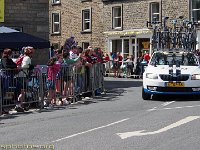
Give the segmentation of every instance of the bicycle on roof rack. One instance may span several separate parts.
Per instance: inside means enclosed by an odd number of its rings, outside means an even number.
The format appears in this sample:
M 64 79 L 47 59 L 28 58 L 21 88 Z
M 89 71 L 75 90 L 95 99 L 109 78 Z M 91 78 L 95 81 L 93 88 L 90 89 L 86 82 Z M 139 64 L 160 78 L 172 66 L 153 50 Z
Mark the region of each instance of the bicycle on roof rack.
M 153 50 L 168 49 L 182 48 L 185 49 L 187 51 L 194 51 L 196 47 L 197 41 L 196 42 L 197 35 L 196 28 L 198 24 L 199 23 L 195 21 L 193 17 L 191 21 L 189 21 L 182 16 L 181 16 L 177 19 L 172 19 L 168 24 L 170 25 L 171 23 L 171 26 L 167 26 L 167 22 L 169 19 L 169 17 L 165 17 L 164 16 L 163 21 L 155 21 L 157 20 L 151 21 L 152 22 L 147 21 L 147 27 L 149 28 L 151 27 L 153 31 L 152 40 L 151 42 Z

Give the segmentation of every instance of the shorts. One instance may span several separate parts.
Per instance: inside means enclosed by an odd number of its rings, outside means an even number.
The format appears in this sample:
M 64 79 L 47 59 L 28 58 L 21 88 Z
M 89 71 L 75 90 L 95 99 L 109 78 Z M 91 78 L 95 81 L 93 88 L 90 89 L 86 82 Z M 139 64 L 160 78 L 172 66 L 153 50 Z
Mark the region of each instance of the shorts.
M 58 72 L 56 75 L 56 79 L 59 80 L 61 79 L 61 72 Z
M 66 76 L 62 78 L 64 79 L 63 80 L 66 82 L 71 81 L 72 80 L 72 76 Z
M 120 69 L 121 64 L 119 63 L 114 63 L 113 65 L 113 69 Z
M 46 82 L 47 86 L 47 89 L 49 90 L 52 89 L 50 90 L 55 90 L 55 81 L 51 80 L 47 80 L 47 84 Z

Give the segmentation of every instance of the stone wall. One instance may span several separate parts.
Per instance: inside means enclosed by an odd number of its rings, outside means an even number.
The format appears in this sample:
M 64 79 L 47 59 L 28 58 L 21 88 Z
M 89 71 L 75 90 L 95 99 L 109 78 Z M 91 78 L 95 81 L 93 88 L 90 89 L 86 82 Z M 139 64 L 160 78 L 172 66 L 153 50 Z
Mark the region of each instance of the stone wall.
M 57 36 L 50 34 L 50 39 L 51 43 L 58 43 L 63 46 L 65 40 L 72 35 L 75 35 L 76 42 L 77 40 L 80 46 L 83 41 L 90 42 L 93 47 L 100 47 L 104 50 L 106 50 L 108 44 L 107 42 L 106 35 L 103 33 L 109 31 L 114 31 L 112 28 L 112 7 L 114 6 L 121 5 L 123 9 L 123 30 L 139 29 L 146 28 L 146 23 L 149 19 L 150 14 L 149 13 L 149 4 L 152 2 L 161 2 L 162 12 L 161 11 L 162 17 L 167 16 L 170 18 L 168 23 L 171 25 L 170 20 L 177 18 L 180 16 L 184 16 L 185 18 L 189 18 L 189 0 L 122 0 L 111 0 L 106 2 L 102 2 L 102 0 L 89 0 L 85 2 L 81 2 L 81 0 L 68 0 L 66 1 L 62 0 L 60 5 L 50 5 L 50 16 L 52 11 L 60 11 L 61 15 L 61 35 Z M 90 6 L 92 9 L 92 32 L 85 34 L 81 33 L 81 22 L 82 24 L 81 15 L 81 10 L 85 8 L 89 8 Z M 50 22 L 50 32 L 51 30 L 51 20 Z
M 45 0 L 5 0 L 5 22 L 0 24 L 9 27 L 19 27 L 23 29 L 23 32 L 33 35 L 37 37 L 43 38 L 47 40 L 49 40 L 49 1 Z M 45 50 L 36 50 L 36 52 L 34 55 L 33 62 L 36 63 L 43 64 L 47 62 L 48 58 L 48 53 L 49 55 L 48 49 L 43 49 Z
M 52 5 L 50 2 L 50 16 L 51 16 L 51 12 L 56 12 L 56 11 L 60 12 L 61 16 L 61 35 L 52 35 L 51 32 L 50 32 L 50 39 L 51 43 L 58 43 L 61 45 L 60 46 L 64 44 L 65 40 L 71 36 L 72 35 L 74 35 L 76 40 L 81 47 L 83 41 L 84 42 L 89 42 L 92 47 L 99 47 L 103 48 L 105 41 L 104 42 L 103 27 L 103 5 L 102 0 L 96 0 L 84 2 L 81 2 L 81 0 L 68 0 L 66 1 L 61 1 L 61 5 Z M 91 8 L 92 12 L 92 32 L 88 33 L 81 33 L 82 29 L 82 9 L 86 9 L 84 8 Z M 51 31 L 51 17 L 50 18 L 50 31 Z
M 124 0 L 123 2 L 115 0 L 111 1 L 113 2 L 105 2 L 104 5 L 104 30 L 107 31 L 112 31 L 111 12 L 113 6 L 120 5 L 122 4 L 123 12 L 123 30 L 137 29 L 146 28 L 146 23 L 149 19 L 149 3 L 152 2 L 161 2 L 161 0 Z M 185 18 L 189 18 L 189 4 L 188 0 L 162 0 L 162 5 L 161 3 L 162 9 L 162 16 L 167 16 L 171 19 L 175 19 L 179 17 L 180 16 L 184 16 Z

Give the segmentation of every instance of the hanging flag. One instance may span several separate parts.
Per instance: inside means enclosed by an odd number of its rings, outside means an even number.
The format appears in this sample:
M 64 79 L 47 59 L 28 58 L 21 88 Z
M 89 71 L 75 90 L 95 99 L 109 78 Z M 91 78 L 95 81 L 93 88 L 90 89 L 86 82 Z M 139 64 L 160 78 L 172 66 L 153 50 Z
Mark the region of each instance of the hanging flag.
M 0 0 L 0 22 L 4 22 L 4 0 Z

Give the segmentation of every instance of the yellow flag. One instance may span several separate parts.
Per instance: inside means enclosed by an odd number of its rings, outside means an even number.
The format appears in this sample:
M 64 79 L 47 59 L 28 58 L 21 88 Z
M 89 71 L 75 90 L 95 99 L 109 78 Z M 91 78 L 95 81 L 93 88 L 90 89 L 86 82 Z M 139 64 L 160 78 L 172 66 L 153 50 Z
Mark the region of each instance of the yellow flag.
M 0 22 L 4 22 L 4 0 L 0 0 Z

